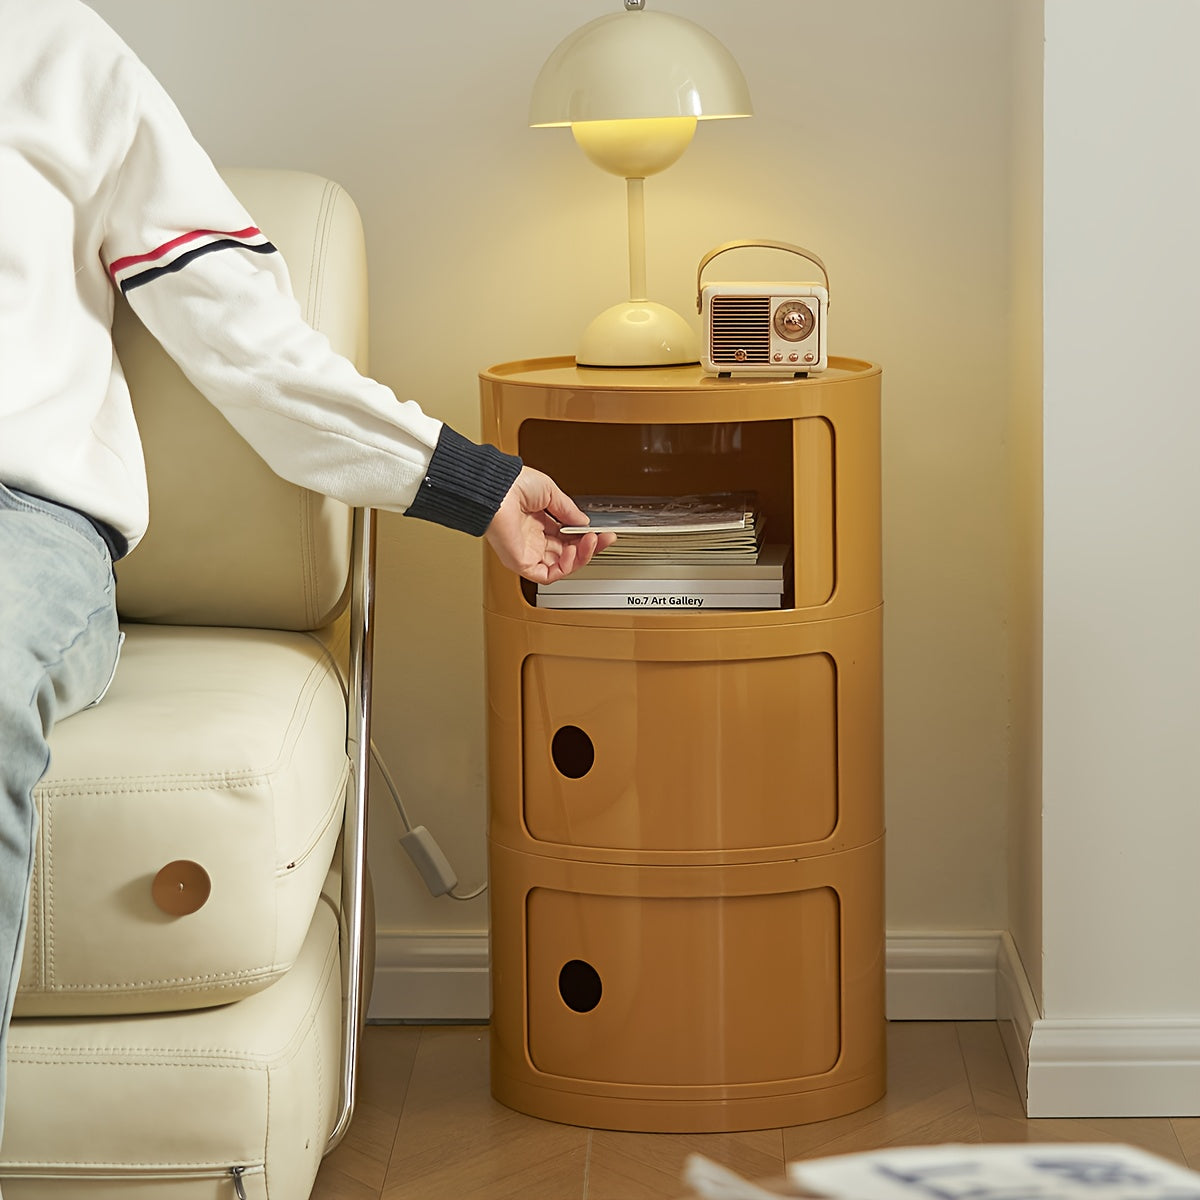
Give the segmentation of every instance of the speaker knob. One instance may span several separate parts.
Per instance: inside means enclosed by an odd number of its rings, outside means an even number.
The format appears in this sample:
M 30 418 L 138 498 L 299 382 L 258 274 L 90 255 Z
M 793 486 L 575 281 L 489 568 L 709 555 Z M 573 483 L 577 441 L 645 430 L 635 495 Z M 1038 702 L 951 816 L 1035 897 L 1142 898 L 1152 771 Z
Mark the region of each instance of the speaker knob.
M 815 327 L 815 317 L 810 307 L 798 300 L 781 303 L 776 310 L 773 321 L 774 329 L 779 336 L 790 341 L 798 341 L 810 336 Z

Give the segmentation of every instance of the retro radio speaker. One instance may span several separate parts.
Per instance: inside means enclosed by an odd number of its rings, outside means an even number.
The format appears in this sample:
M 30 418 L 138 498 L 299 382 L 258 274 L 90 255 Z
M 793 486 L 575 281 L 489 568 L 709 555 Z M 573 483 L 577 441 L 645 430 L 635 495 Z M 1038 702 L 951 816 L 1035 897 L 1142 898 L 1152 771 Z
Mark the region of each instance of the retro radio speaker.
M 829 277 L 822 260 L 810 251 L 785 242 L 745 240 L 728 242 L 705 254 L 697 270 L 697 310 L 701 313 L 703 345 L 701 365 L 707 373 L 720 375 L 784 375 L 801 377 L 823 371 L 827 365 L 827 318 L 829 303 Z M 702 285 L 703 271 L 717 255 L 738 248 L 776 249 L 799 255 L 818 267 L 825 282 L 725 282 Z

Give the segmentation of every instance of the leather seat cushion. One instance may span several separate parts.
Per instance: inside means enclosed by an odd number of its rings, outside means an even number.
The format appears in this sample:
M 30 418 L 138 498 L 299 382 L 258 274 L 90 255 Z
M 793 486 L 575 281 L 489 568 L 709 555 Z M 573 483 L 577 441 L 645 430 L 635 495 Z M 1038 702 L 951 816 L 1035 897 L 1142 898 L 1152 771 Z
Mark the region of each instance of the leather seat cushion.
M 52 767 L 37 790 L 41 822 L 16 1012 L 17 1016 L 119 1014 L 195 1008 L 223 1003 L 264 988 L 290 967 L 299 953 L 339 836 L 348 775 L 344 692 L 336 664 L 317 636 L 301 633 L 131 625 L 114 684 L 103 702 L 60 723 L 51 734 Z M 182 861 L 185 901 L 202 898 L 194 881 L 209 877 L 211 892 L 197 911 L 175 916 L 155 902 L 154 881 L 164 866 Z
M 272 986 L 239 1002 L 197 1012 L 95 1019 L 17 1021 L 12 1026 L 9 1055 L 8 1115 L 0 1164 L 4 1200 L 114 1200 L 140 1196 L 150 1200 L 203 1200 L 235 1196 L 231 1170 L 242 1167 L 246 1196 L 278 1200 L 307 1200 L 331 1129 L 338 1099 L 341 984 L 337 919 L 329 903 L 321 901 L 296 966 Z

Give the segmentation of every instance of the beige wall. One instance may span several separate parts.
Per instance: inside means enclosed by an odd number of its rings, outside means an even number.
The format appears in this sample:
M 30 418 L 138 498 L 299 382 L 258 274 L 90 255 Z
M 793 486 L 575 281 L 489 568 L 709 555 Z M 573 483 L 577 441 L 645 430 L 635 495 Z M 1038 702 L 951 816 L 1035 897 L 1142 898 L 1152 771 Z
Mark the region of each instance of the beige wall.
M 1008 645 L 1010 721 L 1008 839 L 1009 899 L 1007 923 L 1035 998 L 1042 995 L 1042 676 L 1042 554 L 1043 226 L 1042 107 L 1044 0 L 1018 0 L 1014 5 L 1012 56 L 1013 79 L 1010 242 L 1012 367 L 1008 437 L 1010 562 Z
M 720 36 L 743 64 L 757 107 L 754 119 L 703 125 L 686 157 L 647 186 L 650 295 L 691 313 L 695 267 L 704 251 L 732 237 L 767 236 L 809 245 L 827 260 L 832 280 L 831 351 L 882 362 L 885 397 L 886 774 L 889 836 L 888 925 L 895 930 L 998 929 L 1008 924 L 1009 623 L 1013 604 L 1010 427 L 1023 411 L 1010 382 L 1012 37 L 1015 8 L 1004 0 L 851 0 L 825 5 L 782 5 L 764 0 L 663 0 Z M 478 432 L 476 371 L 499 360 L 570 351 L 578 329 L 625 289 L 622 184 L 588 164 L 563 131 L 529 131 L 524 124 L 530 83 L 559 38 L 586 19 L 617 9 L 617 0 L 406 3 L 294 0 L 94 0 L 96 8 L 148 59 L 218 162 L 301 167 L 338 178 L 359 202 L 371 254 L 374 374 L 470 435 Z M 376 737 L 417 819 L 433 830 L 468 887 L 483 877 L 485 789 L 478 546 L 459 536 L 391 516 L 382 525 Z M 377 791 L 372 852 L 382 931 L 483 930 L 487 905 L 429 899 L 393 840 L 398 827 Z

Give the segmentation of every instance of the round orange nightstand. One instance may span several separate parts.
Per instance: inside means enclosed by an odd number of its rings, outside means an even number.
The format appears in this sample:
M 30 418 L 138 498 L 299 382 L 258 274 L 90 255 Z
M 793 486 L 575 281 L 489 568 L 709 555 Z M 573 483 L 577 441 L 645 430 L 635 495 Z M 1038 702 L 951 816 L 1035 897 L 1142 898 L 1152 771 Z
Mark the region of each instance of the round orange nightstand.
M 782 609 L 702 611 L 537 608 L 536 591 L 486 556 L 485 599 L 489 724 L 493 1094 L 506 1105 L 542 1118 L 596 1127 L 648 1131 L 722 1131 L 785 1126 L 837 1116 L 878 1100 L 885 1088 L 879 416 L 880 368 L 844 358 L 813 379 L 718 379 L 693 366 L 630 370 L 578 368 L 570 358 L 504 364 L 481 375 L 484 438 L 552 475 L 569 493 L 666 494 L 753 490 L 766 517 L 766 541 L 790 546 Z

